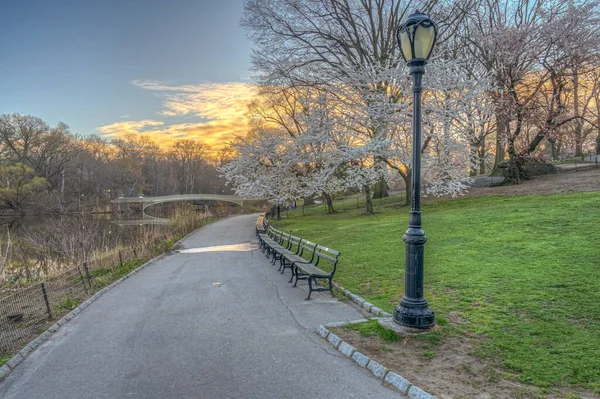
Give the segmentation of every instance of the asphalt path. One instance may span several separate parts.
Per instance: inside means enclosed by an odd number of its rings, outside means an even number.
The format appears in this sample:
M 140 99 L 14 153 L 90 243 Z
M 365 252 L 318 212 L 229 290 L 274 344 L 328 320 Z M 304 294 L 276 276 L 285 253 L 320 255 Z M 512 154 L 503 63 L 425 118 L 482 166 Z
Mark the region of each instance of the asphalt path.
M 255 215 L 230 218 L 204 227 L 183 241 L 182 252 L 173 254 L 148 267 L 108 292 L 60 329 L 14 370 L 0 386 L 0 399 L 55 399 L 82 398 L 87 399 L 146 398 L 398 398 L 399 394 L 386 388 L 368 372 L 344 357 L 314 333 L 319 324 L 362 318 L 358 310 L 319 292 L 313 300 L 305 301 L 306 289 L 288 285 L 289 271 L 284 275 L 279 274 L 256 247 L 254 235 Z

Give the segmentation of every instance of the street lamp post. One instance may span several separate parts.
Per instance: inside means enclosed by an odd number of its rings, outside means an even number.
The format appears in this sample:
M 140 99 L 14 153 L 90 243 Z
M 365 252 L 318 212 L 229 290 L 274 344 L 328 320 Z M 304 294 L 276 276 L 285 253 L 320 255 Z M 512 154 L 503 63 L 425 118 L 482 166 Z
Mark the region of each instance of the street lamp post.
M 411 195 L 411 208 L 409 222 L 409 227 L 403 238 L 406 244 L 405 271 L 405 293 L 399 305 L 395 308 L 393 318 L 396 323 L 406 327 L 420 329 L 427 329 L 435 326 L 435 315 L 423 295 L 423 281 L 424 277 L 423 266 L 424 245 L 427 239 L 421 225 L 420 196 L 421 142 L 421 96 L 422 88 L 421 84 L 425 66 L 433 49 L 437 35 L 437 30 L 434 22 L 421 12 L 415 11 L 403 24 L 398 27 L 397 34 L 398 45 L 402 55 L 410 69 L 410 73 L 413 77 L 413 116 L 412 120 L 413 130 L 412 158 Z

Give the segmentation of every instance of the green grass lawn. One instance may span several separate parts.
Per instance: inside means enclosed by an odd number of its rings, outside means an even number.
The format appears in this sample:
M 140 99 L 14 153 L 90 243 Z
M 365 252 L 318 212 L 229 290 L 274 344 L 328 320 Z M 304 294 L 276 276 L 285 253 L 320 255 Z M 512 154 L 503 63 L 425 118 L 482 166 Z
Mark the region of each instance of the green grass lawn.
M 468 322 L 452 328 L 457 333 L 475 336 L 477 355 L 495 360 L 518 380 L 544 387 L 574 385 L 600 392 L 600 192 L 547 196 L 481 197 L 425 202 L 423 208 L 423 227 L 429 239 L 425 248 L 425 295 L 438 316 L 449 320 L 448 313 L 457 314 Z M 398 205 L 399 199 L 391 198 L 382 203 L 377 200 L 376 216 L 364 216 L 364 209 L 356 209 L 356 202 L 337 203 L 338 214 L 326 215 L 322 206 L 305 210 L 306 217 L 298 210 L 291 213 L 276 225 L 284 230 L 339 250 L 342 254 L 335 280 L 390 313 L 400 300 L 404 287 L 404 244 L 401 238 L 407 228 L 408 208 Z

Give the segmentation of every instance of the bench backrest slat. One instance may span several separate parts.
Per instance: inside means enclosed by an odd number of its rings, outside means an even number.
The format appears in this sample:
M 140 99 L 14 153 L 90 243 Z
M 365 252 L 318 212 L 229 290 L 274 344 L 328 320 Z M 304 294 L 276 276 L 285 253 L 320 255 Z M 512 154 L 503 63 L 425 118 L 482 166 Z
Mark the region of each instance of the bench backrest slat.
M 296 236 L 290 235 L 288 238 L 288 244 L 287 249 L 297 255 L 299 252 L 301 247 L 301 243 L 302 239 L 301 238 Z
M 309 262 L 313 262 L 314 258 L 314 254 L 316 249 L 317 244 L 313 242 L 303 239 L 302 239 L 300 243 L 300 250 L 298 254 L 298 256 L 306 258 L 310 255 L 310 259 Z
M 336 250 L 326 247 L 319 245 L 317 245 L 314 254 L 315 262 L 310 261 L 316 266 L 318 266 L 321 260 L 321 259 L 325 259 L 333 263 L 333 269 L 331 275 L 335 273 L 340 254 L 340 252 Z
M 289 239 L 290 235 L 289 233 L 281 232 L 280 238 L 278 242 L 279 244 L 287 248 L 287 246 L 289 243 Z M 286 242 L 288 243 L 284 246 L 284 242 Z

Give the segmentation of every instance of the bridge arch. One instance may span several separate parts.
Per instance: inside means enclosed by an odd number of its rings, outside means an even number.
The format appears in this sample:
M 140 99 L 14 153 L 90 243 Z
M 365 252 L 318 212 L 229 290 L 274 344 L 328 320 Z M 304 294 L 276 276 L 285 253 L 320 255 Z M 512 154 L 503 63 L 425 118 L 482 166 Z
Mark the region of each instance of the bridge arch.
M 206 194 L 178 194 L 178 195 L 147 197 L 142 196 L 134 197 L 120 197 L 112 201 L 113 203 L 120 204 L 142 204 L 142 210 L 145 215 L 146 213 L 146 209 L 151 206 L 171 202 L 203 200 L 217 201 L 233 203 L 239 205 L 244 209 L 244 203 L 248 201 L 263 201 L 266 199 L 259 197 L 243 197 L 232 195 Z

